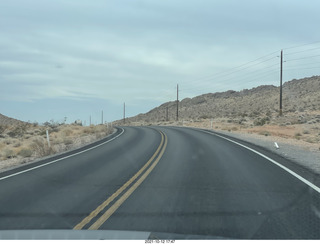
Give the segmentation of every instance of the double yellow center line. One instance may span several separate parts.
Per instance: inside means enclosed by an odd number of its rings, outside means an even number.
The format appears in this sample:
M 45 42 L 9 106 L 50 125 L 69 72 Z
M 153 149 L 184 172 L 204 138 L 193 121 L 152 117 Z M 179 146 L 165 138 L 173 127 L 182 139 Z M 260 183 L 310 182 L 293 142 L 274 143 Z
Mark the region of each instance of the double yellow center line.
M 154 168 L 157 164 L 161 158 L 166 148 L 167 144 L 167 136 L 163 132 L 159 131 L 161 135 L 161 142 L 155 153 L 153 155 L 143 167 L 131 178 L 105 201 L 100 205 L 85 218 L 78 224 L 72 229 L 79 230 L 84 228 L 88 224 L 101 212 L 123 192 L 126 190 L 126 192 L 115 202 L 103 213 L 101 217 L 96 220 L 88 229 L 91 230 L 97 230 L 101 225 L 107 221 L 110 217 L 122 204 L 139 186 L 146 178 Z M 131 184 L 136 181 L 133 185 Z M 149 167 L 150 163 L 152 165 Z

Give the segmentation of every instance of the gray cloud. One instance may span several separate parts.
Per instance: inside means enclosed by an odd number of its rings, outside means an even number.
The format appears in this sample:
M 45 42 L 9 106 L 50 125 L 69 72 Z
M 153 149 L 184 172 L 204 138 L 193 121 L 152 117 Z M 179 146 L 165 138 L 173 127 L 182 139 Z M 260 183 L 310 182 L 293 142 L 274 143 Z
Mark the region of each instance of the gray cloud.
M 151 0 L 145 1 L 89 1 L 79 0 L 75 1 L 13 0 L 1 0 L 0 5 L 0 78 L 0 102 L 7 105 L 7 101 L 34 101 L 46 99 L 107 99 L 119 104 L 125 100 L 137 103 L 141 101 L 141 112 L 148 110 L 152 104 L 174 99 L 175 85 L 179 83 L 182 91 L 181 96 L 194 96 L 202 93 L 247 88 L 269 82 L 276 83 L 278 74 L 276 71 L 263 79 L 254 79 L 253 73 L 263 69 L 269 70 L 272 65 L 277 69 L 278 60 L 275 53 L 272 60 L 237 73 L 237 76 L 211 76 L 286 47 L 320 40 L 316 24 L 320 22 L 320 18 L 317 13 L 320 3 L 312 0 L 300 1 L 277 0 L 267 1 L 211 1 L 207 0 L 191 1 L 155 1 Z M 286 78 L 298 78 L 296 74 L 287 72 Z M 312 73 L 299 73 L 303 76 Z M 244 78 L 249 74 L 249 79 Z

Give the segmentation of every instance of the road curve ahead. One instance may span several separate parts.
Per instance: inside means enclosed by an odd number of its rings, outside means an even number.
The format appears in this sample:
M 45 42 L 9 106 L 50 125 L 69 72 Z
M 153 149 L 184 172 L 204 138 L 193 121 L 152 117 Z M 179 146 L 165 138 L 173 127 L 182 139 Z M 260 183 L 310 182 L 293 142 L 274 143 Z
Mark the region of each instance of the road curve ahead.
M 168 233 L 190 237 L 194 236 L 243 239 L 320 239 L 320 195 L 318 186 L 308 184 L 291 173 L 253 151 L 220 137 L 204 131 L 187 128 L 169 127 L 122 127 L 117 137 L 95 148 L 59 159 L 42 167 L 34 168 L 18 174 L 12 175 L 8 172 L 0 175 L 0 230 L 31 229 L 118 230 L 155 232 L 157 237 L 166 239 Z M 287 165 L 286 160 L 275 156 L 277 163 Z

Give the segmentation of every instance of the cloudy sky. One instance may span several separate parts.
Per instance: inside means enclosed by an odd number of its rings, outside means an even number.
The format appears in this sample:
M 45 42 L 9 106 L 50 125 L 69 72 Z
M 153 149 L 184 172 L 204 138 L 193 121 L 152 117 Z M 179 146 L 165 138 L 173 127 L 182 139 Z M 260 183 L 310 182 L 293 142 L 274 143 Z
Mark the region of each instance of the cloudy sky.
M 123 115 L 123 104 L 126 103 L 126 113 L 127 117 L 146 112 L 162 103 L 176 99 L 176 87 L 179 83 L 179 98 L 193 97 L 204 93 L 246 89 L 265 84 L 279 85 L 279 77 L 280 49 L 284 51 L 284 81 L 316 75 L 320 75 L 320 48 L 319 15 L 320 1 L 316 0 L 220 0 L 35 0 L 0 0 L 0 113 L 22 120 L 40 123 L 51 120 L 62 122 L 66 116 L 68 124 L 79 118 L 88 125 L 90 116 L 93 123 L 101 123 L 101 111 L 104 111 L 104 121 L 111 121 L 121 119 Z

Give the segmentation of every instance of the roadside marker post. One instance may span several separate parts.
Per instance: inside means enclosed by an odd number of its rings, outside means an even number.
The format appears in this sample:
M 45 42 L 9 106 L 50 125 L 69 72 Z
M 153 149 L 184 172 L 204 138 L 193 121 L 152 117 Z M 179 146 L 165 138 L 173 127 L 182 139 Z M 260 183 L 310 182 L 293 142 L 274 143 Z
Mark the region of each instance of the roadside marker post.
M 46 134 L 48 145 L 49 149 L 50 147 L 50 140 L 48 130 L 46 130 Z

